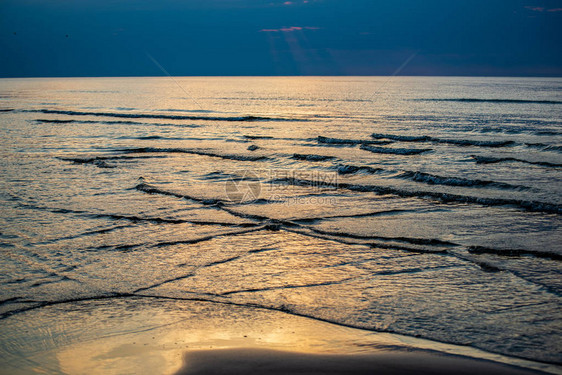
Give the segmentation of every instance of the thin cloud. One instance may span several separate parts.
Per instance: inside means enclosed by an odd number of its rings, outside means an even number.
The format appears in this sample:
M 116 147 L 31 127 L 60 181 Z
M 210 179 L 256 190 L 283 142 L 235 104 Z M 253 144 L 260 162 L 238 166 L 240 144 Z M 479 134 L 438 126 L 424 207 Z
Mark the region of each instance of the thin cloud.
M 282 5 L 289 6 L 296 5 L 300 3 L 304 4 L 308 4 L 309 2 L 309 0 L 304 0 L 299 2 L 295 1 L 286 1 L 282 3 Z
M 552 8 L 548 9 L 544 7 L 536 6 L 525 6 L 524 8 L 531 11 L 538 12 L 552 12 L 550 13 L 557 12 L 561 12 L 562 10 L 562 8 Z
M 262 32 L 290 32 L 306 30 L 318 30 L 321 28 L 317 27 L 313 27 L 307 26 L 303 27 L 297 26 L 292 26 L 290 27 L 284 27 L 277 29 L 263 29 L 259 31 Z
M 525 6 L 526 9 L 533 11 L 539 12 L 543 12 L 545 9 L 544 7 L 530 6 Z

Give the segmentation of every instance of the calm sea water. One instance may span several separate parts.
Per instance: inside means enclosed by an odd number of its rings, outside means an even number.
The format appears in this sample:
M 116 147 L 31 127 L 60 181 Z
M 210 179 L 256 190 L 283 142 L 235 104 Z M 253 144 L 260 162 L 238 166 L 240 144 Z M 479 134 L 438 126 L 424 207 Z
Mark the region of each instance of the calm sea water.
M 561 316 L 562 112 L 562 79 L 355 77 L 275 78 L 174 78 L 6 79 L 0 81 L 0 248 L 0 318 L 2 350 L 12 349 L 11 320 L 48 305 L 103 298 L 101 304 L 112 304 L 124 296 L 172 297 L 257 305 L 356 327 L 400 333 L 542 361 L 562 363 Z

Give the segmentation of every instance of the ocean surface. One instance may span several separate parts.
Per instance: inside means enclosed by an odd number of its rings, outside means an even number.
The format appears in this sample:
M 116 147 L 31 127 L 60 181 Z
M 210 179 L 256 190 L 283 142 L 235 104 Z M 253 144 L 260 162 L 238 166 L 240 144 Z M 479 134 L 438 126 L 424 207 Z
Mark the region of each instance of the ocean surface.
M 262 307 L 344 325 L 476 347 L 491 352 L 540 361 L 562 364 L 562 231 L 562 79 L 500 78 L 433 78 L 389 77 L 199 78 L 151 78 L 0 79 L 0 354 L 23 349 L 11 328 L 13 320 L 56 304 L 72 306 L 74 319 L 80 320 L 81 301 L 99 301 L 100 309 L 132 296 L 139 305 L 161 299 L 212 301 Z

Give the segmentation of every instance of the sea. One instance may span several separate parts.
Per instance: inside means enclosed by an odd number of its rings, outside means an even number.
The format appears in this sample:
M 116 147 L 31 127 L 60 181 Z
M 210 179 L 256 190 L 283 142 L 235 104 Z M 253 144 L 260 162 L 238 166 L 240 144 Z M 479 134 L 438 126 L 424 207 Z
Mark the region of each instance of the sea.
M 140 307 L 162 301 L 198 301 L 271 310 L 370 331 L 387 332 L 472 347 L 498 354 L 556 364 L 562 364 L 562 228 L 562 78 L 364 77 L 126 77 L 0 79 L 0 353 L 4 356 L 26 351 L 25 322 L 52 306 L 65 307 L 77 324 L 93 311 L 84 307 L 84 301 L 94 302 L 100 312 L 125 300 Z M 78 341 L 82 327 L 74 323 L 72 335 Z M 51 336 L 51 344 L 64 338 Z

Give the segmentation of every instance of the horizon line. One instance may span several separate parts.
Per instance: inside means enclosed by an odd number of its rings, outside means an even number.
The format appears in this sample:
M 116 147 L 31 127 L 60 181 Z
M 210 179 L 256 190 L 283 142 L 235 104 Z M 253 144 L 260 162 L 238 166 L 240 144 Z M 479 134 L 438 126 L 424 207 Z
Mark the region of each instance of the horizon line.
M 70 79 L 75 78 L 167 78 L 171 77 L 182 78 L 270 78 L 290 78 L 335 77 L 360 77 L 364 78 L 373 77 L 396 77 L 429 78 L 562 78 L 562 75 L 393 75 L 389 74 L 385 75 L 352 75 L 342 74 L 340 75 L 175 75 L 171 76 L 159 75 L 125 75 L 121 76 L 117 75 L 106 76 L 102 75 L 56 76 L 0 76 L 0 79 L 45 79 L 66 78 Z

